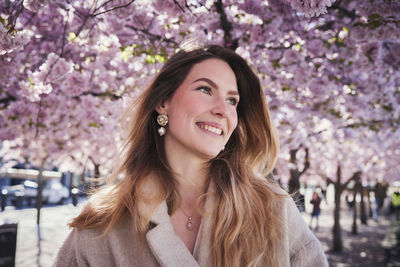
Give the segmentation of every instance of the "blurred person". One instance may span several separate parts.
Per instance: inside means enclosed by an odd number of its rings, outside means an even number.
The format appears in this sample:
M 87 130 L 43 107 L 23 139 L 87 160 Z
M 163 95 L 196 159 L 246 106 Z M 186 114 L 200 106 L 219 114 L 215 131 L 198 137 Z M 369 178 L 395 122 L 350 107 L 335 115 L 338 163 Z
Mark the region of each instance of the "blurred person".
M 318 193 L 319 192 L 314 191 L 312 197 L 311 201 L 310 199 L 310 204 L 312 204 L 313 208 L 311 213 L 311 217 L 309 227 L 312 228 L 312 223 L 314 218 L 316 219 L 316 223 L 315 230 L 318 230 L 319 226 L 319 216 L 321 211 L 320 207 L 321 201 L 321 199 Z
M 129 134 L 118 165 L 108 183 L 91 196 L 83 210 L 70 224 L 73 229 L 59 251 L 55 266 L 266 266 L 328 266 L 321 244 L 306 225 L 293 200 L 268 176 L 274 167 L 278 151 L 278 140 L 258 77 L 241 57 L 230 50 L 214 45 L 191 50 L 180 50 L 167 61 L 152 83 L 128 110 L 124 117 L 129 120 Z
M 400 193 L 399 191 L 395 191 L 392 195 L 392 200 L 393 212 L 394 210 L 396 220 L 399 221 L 400 219 Z
M 370 193 L 370 200 L 371 216 L 376 222 L 378 221 L 379 211 L 379 200 L 375 197 L 375 193 L 376 192 L 372 191 Z
M 355 199 L 353 195 L 351 194 L 350 196 L 350 193 L 347 193 L 345 197 L 345 200 L 348 207 L 350 211 L 351 209 L 352 211 L 353 206 L 354 208 Z

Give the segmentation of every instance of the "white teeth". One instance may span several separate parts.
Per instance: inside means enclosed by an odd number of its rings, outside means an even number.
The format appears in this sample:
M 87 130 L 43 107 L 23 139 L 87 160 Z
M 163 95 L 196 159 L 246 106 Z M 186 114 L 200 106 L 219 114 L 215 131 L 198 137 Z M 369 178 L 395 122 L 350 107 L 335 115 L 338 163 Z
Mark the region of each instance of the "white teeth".
M 202 128 L 213 133 L 220 135 L 222 134 L 222 130 L 218 128 L 212 126 L 206 125 L 201 125 Z

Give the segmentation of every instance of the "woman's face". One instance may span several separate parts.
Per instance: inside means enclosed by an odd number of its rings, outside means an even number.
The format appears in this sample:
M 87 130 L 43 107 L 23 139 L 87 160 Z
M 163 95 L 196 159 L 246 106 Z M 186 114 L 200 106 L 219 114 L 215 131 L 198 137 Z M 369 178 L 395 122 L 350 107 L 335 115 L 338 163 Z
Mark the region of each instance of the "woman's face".
M 166 154 L 174 153 L 183 159 L 189 156 L 195 156 L 205 160 L 209 160 L 217 156 L 224 147 L 237 125 L 238 120 L 236 108 L 239 101 L 239 93 L 237 87 L 235 74 L 227 63 L 218 59 L 208 59 L 194 65 L 185 80 L 178 88 L 171 98 L 158 107 L 157 111 L 168 115 L 169 119 L 169 123 L 165 137 Z

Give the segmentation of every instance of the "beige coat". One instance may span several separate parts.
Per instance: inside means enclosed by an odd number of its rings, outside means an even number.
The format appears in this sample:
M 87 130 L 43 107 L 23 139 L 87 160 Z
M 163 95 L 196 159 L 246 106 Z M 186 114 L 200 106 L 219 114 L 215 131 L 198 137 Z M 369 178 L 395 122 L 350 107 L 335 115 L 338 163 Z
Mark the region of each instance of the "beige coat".
M 127 218 L 123 220 L 106 235 L 100 238 L 102 230 L 98 229 L 73 230 L 64 243 L 59 252 L 55 263 L 55 267 L 74 266 L 92 266 L 96 267 L 127 266 L 144 266 L 148 267 L 157 266 L 175 267 L 180 266 L 190 267 L 195 266 L 212 266 L 212 262 L 210 250 L 210 245 L 212 217 L 203 217 L 193 254 L 191 254 L 183 242 L 175 233 L 167 211 L 167 206 L 165 202 L 158 207 L 151 220 L 154 227 L 147 232 L 145 240 L 141 240 L 137 234 L 133 231 L 131 219 Z M 324 252 L 319 242 L 307 226 L 292 199 L 288 197 L 283 199 L 280 209 L 281 213 L 276 215 L 282 218 L 284 233 L 281 239 L 279 251 L 280 266 L 300 266 L 309 267 L 328 266 Z M 214 202 L 212 196 L 208 196 L 205 206 L 206 210 L 212 208 Z M 274 191 L 284 192 L 275 188 Z

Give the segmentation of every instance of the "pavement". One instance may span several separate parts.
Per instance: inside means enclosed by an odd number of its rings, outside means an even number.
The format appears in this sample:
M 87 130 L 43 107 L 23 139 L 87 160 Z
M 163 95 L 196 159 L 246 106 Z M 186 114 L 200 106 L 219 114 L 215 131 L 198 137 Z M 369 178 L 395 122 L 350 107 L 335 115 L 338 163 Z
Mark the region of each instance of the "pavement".
M 79 214 L 82 204 L 75 207 L 71 204 L 58 206 L 48 206 L 41 209 L 41 214 L 40 227 L 37 226 L 36 219 L 37 213 L 35 208 L 14 209 L 13 207 L 6 207 L 6 211 L 0 212 L 0 221 L 5 220 L 19 221 L 18 222 L 16 258 L 15 267 L 43 267 L 52 266 L 54 260 L 60 247 L 70 231 L 66 224 Z M 40 242 L 39 242 L 38 227 L 40 230 Z
M 352 234 L 353 215 L 353 211 L 346 206 L 345 203 L 342 203 L 340 222 L 342 231 L 342 236 L 343 252 L 332 252 L 333 242 L 332 234 L 333 224 L 333 202 L 329 205 L 322 201 L 321 208 L 322 209 L 318 230 L 315 229 L 315 220 L 311 228 L 320 241 L 328 258 L 329 266 L 336 267 L 355 267 L 359 266 L 366 267 L 400 267 L 400 247 L 398 233 L 399 235 L 399 223 L 394 220 L 393 216 L 389 215 L 379 216 L 377 220 L 370 218 L 367 221 L 367 225 L 361 224 L 359 219 L 357 219 L 358 234 Z M 309 225 L 310 219 L 310 212 L 302 214 L 304 219 Z M 311 207 L 307 210 L 311 211 Z
M 385 266 L 389 267 L 400 266 L 400 260 L 398 256 L 392 257 L 388 263 L 387 251 L 387 247 L 394 244 L 388 241 L 398 241 L 395 236 L 399 226 L 391 217 L 380 217 L 378 221 L 368 219 L 368 225 L 358 225 L 359 234 L 355 235 L 351 234 L 352 219 L 352 213 L 344 204 L 341 213 L 341 221 L 343 241 L 343 253 L 336 253 L 331 251 L 332 243 L 333 211 L 333 205 L 323 202 L 321 206 L 322 210 L 320 218 L 318 230 L 313 230 L 316 235 L 320 240 L 328 258 L 330 266 L 345 267 L 361 266 L 366 267 L 376 267 Z M 12 207 L 6 207 L 5 211 L 0 213 L 0 221 L 7 219 L 19 221 L 18 227 L 17 240 L 16 263 L 16 267 L 43 267 L 52 266 L 58 250 L 67 236 L 70 230 L 66 225 L 74 217 L 78 215 L 82 205 L 82 201 L 76 208 L 71 203 L 60 206 L 48 206 L 43 208 L 41 213 L 40 234 L 40 241 L 39 243 L 38 230 L 36 222 L 36 209 L 32 208 L 28 208 L 16 210 Z M 309 212 L 304 212 L 303 217 L 307 224 L 310 220 Z M 311 208 L 306 206 L 306 211 L 310 211 Z

